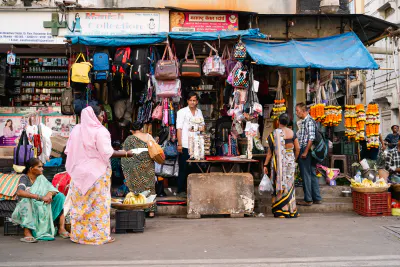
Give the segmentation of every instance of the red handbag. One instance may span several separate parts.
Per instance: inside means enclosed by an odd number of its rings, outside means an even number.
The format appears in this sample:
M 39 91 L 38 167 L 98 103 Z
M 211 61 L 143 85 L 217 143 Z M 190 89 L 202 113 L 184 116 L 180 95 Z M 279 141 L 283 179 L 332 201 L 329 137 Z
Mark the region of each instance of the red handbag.
M 66 172 L 62 172 L 55 175 L 52 181 L 52 185 L 61 193 L 62 193 L 66 196 L 68 193 L 70 185 L 71 179 L 70 175 Z

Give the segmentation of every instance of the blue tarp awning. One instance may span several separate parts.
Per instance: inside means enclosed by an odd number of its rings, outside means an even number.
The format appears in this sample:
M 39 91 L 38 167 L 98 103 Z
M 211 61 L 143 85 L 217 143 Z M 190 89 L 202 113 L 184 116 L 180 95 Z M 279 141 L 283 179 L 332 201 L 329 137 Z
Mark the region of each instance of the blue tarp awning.
M 144 45 L 149 45 L 163 42 L 167 40 L 168 33 L 159 33 L 155 34 L 141 34 L 119 35 L 102 36 L 78 35 L 70 35 L 65 37 L 70 40 L 72 44 L 81 44 L 91 46 L 114 46 L 116 47 L 121 46 Z
M 266 38 L 264 34 L 260 33 L 259 28 L 255 29 L 252 29 L 236 31 L 227 31 L 205 32 L 170 32 L 169 35 L 170 38 L 176 40 L 204 41 L 223 40 L 236 39 L 240 37 L 243 39 L 264 39 Z
M 331 70 L 356 69 L 378 69 L 379 66 L 354 32 L 347 33 L 323 38 L 304 40 L 294 40 L 284 43 L 266 43 L 250 40 L 246 40 L 245 42 L 248 53 L 256 63 L 260 65 L 277 66 L 292 68 L 319 68 Z

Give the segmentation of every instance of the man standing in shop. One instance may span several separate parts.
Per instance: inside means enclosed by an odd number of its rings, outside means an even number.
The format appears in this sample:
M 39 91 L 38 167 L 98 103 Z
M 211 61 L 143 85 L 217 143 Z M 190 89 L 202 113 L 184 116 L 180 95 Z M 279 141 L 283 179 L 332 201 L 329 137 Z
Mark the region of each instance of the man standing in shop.
M 299 202 L 298 205 L 306 206 L 310 206 L 313 204 L 322 204 L 322 199 L 320 195 L 319 184 L 318 179 L 315 172 L 316 168 L 316 162 L 312 159 L 311 152 L 311 148 L 313 141 L 316 137 L 317 126 L 315 121 L 313 119 L 308 113 L 306 105 L 304 103 L 300 103 L 296 105 L 296 114 L 298 118 L 302 120 L 302 126 L 301 126 L 298 138 L 300 146 L 300 156 L 298 161 L 300 170 L 300 174 L 303 180 L 304 200 Z
M 389 150 L 393 149 L 397 147 L 397 144 L 399 140 L 399 127 L 398 125 L 394 125 L 391 127 L 392 133 L 387 135 L 384 141 L 384 144 L 382 141 L 383 146 L 383 150 L 385 150 L 385 145 L 387 145 L 389 149 Z
M 187 182 L 188 170 L 189 170 L 187 161 L 189 158 L 189 140 L 190 122 L 192 118 L 202 118 L 204 122 L 204 120 L 201 110 L 197 108 L 199 98 L 197 94 L 191 91 L 188 95 L 187 99 L 188 106 L 182 109 L 177 112 L 177 123 L 176 123 L 178 142 L 179 162 L 178 189 L 178 195 L 182 197 L 186 197 Z M 201 127 L 200 131 L 203 131 L 204 127 L 204 123 Z

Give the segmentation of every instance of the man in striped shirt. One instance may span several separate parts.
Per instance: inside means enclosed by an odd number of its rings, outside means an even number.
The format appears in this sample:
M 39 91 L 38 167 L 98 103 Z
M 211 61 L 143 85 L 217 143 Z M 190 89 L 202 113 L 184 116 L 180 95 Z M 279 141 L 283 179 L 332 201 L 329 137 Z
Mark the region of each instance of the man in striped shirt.
M 300 146 L 300 157 L 298 161 L 300 170 L 300 174 L 302 178 L 303 183 L 304 197 L 304 201 L 300 201 L 297 205 L 310 206 L 313 204 L 322 204 L 322 199 L 320 195 L 319 184 L 318 179 L 315 172 L 316 168 L 316 162 L 312 159 L 311 152 L 311 148 L 314 141 L 316 137 L 317 126 L 315 121 L 308 113 L 306 105 L 304 103 L 300 103 L 296 105 L 296 114 L 299 119 L 302 119 L 301 127 L 298 138 Z

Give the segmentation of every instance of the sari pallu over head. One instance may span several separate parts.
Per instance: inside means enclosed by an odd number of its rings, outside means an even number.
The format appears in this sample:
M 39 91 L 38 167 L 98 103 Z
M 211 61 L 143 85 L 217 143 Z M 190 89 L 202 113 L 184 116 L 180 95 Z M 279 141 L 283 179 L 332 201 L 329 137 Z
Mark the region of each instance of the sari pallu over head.
M 32 229 L 32 235 L 39 240 L 54 240 L 55 233 L 56 233 L 53 222 L 60 214 L 63 209 L 63 206 L 65 197 L 61 194 L 57 194 L 53 199 L 52 204 L 46 204 L 42 201 L 38 201 L 34 199 L 22 198 L 16 207 L 12 215 L 12 222 L 20 225 L 24 228 Z M 32 187 L 25 189 L 33 194 L 43 196 L 50 192 L 59 192 L 43 175 L 39 175 L 33 184 Z
M 106 173 L 107 168 L 110 164 L 109 160 L 114 151 L 111 145 L 111 137 L 109 132 L 100 122 L 97 118 L 92 108 L 90 106 L 82 110 L 81 117 L 81 123 L 75 126 L 70 135 L 65 152 L 67 154 L 66 167 L 67 172 L 70 174 L 72 183 L 78 188 L 81 194 L 85 195 L 87 192 L 95 183 L 100 177 Z

